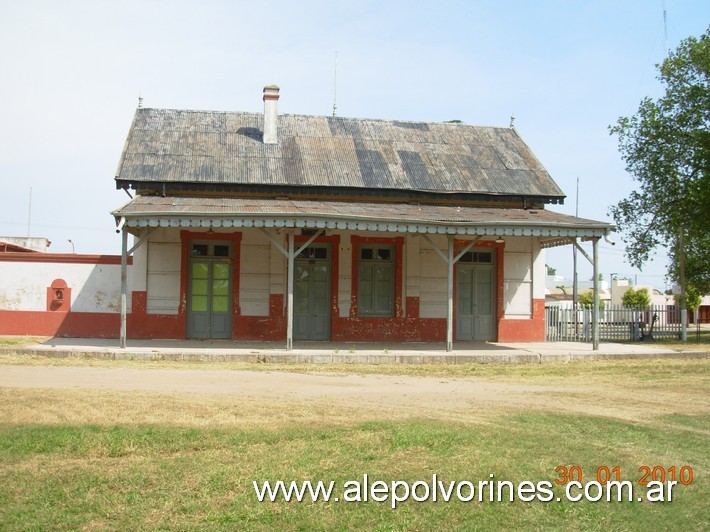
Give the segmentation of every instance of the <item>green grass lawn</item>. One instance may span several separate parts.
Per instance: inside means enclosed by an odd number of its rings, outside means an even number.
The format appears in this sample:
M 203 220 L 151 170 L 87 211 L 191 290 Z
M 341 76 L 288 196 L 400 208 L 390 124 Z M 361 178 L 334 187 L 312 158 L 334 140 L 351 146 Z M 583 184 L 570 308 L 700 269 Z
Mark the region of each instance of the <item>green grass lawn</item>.
M 259 404 L 248 423 L 222 427 L 170 422 L 171 411 L 201 400 L 198 396 L 168 396 L 152 404 L 149 393 L 136 397 L 127 393 L 1 389 L 0 422 L 0 528 L 10 530 L 29 529 L 261 529 L 314 530 L 337 529 L 530 529 L 639 530 L 662 529 L 707 530 L 710 525 L 708 373 L 707 360 L 656 360 L 489 368 L 484 379 L 527 384 L 554 383 L 567 391 L 550 396 L 547 407 L 497 408 L 478 416 L 473 404 L 469 420 L 428 413 L 424 404 L 420 416 L 393 419 L 384 409 L 365 412 L 359 404 L 350 405 L 354 416 L 331 419 L 324 401 Z M 559 466 L 579 465 L 585 480 L 594 480 L 599 466 L 620 467 L 622 480 L 639 481 L 641 466 L 692 467 L 694 482 L 674 488 L 672 502 L 440 502 L 402 502 L 393 510 L 388 502 L 258 502 L 252 481 L 336 481 L 335 495 L 341 495 L 344 483 L 368 475 L 371 481 L 430 481 L 433 474 L 446 482 L 488 480 L 491 473 L 499 480 L 555 481 Z M 81 408 L 62 422 L 33 423 L 33 412 L 44 410 L 63 411 L 83 400 L 92 411 L 137 410 L 139 406 L 166 411 L 160 423 L 134 422 L 102 423 L 81 421 Z M 577 393 L 581 385 L 599 386 L 598 415 L 563 408 L 596 400 Z M 203 411 L 235 408 L 233 404 L 216 398 L 203 404 Z M 1 421 L 11 410 L 26 412 L 24 422 Z M 621 400 L 630 403 L 623 417 L 616 416 Z M 555 486 L 555 496 L 563 496 L 563 489 Z M 620 395 L 607 397 L 612 388 Z
M 26 336 L 0 336 L 0 347 L 19 347 L 28 345 L 44 341 L 48 338 L 44 337 Z
M 297 426 L 276 430 L 212 429 L 136 426 L 39 426 L 3 427 L 0 431 L 0 517 L 5 529 L 151 528 L 184 529 L 224 528 L 299 529 L 363 528 L 376 530 L 454 528 L 665 529 L 701 530 L 710 524 L 708 477 L 709 463 L 707 434 L 692 429 L 698 426 L 707 427 L 709 419 L 686 419 L 688 429 L 639 426 L 593 417 L 530 413 L 504 416 L 494 425 L 460 424 L 418 420 L 357 423 L 347 427 Z M 624 480 L 638 481 L 640 465 L 691 466 L 696 474 L 692 485 L 676 487 L 672 503 L 565 502 L 403 502 L 394 511 L 388 503 L 258 502 L 252 487 L 252 480 L 334 480 L 340 486 L 349 480 L 361 480 L 365 472 L 373 480 L 429 480 L 434 472 L 442 480 L 484 480 L 493 472 L 499 480 L 555 480 L 555 466 L 577 464 L 591 480 L 599 466 L 620 466 Z
M 682 343 L 678 337 L 659 337 L 654 339 L 653 343 L 657 344 L 661 347 L 665 347 L 679 351 L 710 351 L 710 332 L 707 328 L 697 329 L 695 325 L 689 325 L 687 332 L 687 341 Z

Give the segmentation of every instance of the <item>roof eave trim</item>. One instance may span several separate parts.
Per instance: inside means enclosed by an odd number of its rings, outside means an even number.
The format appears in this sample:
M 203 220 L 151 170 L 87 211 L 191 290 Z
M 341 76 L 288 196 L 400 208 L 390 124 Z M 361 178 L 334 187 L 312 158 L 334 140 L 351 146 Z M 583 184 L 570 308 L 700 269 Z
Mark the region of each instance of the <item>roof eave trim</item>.
M 603 237 L 610 234 L 614 229 L 610 224 L 552 224 L 544 221 L 531 223 L 527 222 L 502 221 L 494 222 L 455 222 L 396 219 L 387 220 L 352 216 L 347 218 L 323 215 L 316 216 L 296 215 L 264 216 L 219 216 L 192 213 L 188 215 L 147 213 L 132 215 L 114 211 L 113 216 L 126 218 L 126 226 L 134 228 L 156 227 L 171 228 L 285 228 L 289 229 L 307 228 L 408 233 L 447 234 L 487 236 L 532 236 L 555 237 Z
M 382 187 L 331 185 L 295 185 L 284 183 L 253 183 L 210 181 L 150 180 L 124 179 L 118 173 L 114 179 L 117 190 L 122 188 L 138 190 L 141 195 L 140 189 L 151 191 L 159 190 L 172 196 L 176 190 L 192 190 L 199 189 L 212 191 L 235 192 L 242 192 L 246 190 L 259 194 L 269 195 L 273 194 L 296 197 L 324 194 L 334 194 L 344 196 L 352 196 L 379 194 L 386 194 L 398 196 L 405 192 L 412 195 L 430 198 L 448 199 L 452 197 L 469 197 L 473 199 L 489 199 L 495 201 L 513 201 L 541 202 L 545 204 L 560 205 L 564 204 L 566 195 L 560 191 L 560 194 L 525 194 L 517 192 L 471 191 L 415 188 L 405 189 Z

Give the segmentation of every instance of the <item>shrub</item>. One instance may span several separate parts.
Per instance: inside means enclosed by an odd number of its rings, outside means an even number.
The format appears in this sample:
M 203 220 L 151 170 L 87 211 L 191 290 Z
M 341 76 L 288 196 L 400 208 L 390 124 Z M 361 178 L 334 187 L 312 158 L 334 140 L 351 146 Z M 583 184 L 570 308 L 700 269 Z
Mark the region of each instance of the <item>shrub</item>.
M 627 307 L 640 308 L 645 308 L 650 305 L 651 299 L 647 288 L 641 288 L 636 290 L 631 286 L 624 294 L 622 298 L 622 304 Z
M 590 309 L 593 308 L 593 293 L 592 289 L 587 291 L 579 294 L 578 297 L 578 302 L 581 307 Z M 604 310 L 605 306 L 605 301 L 600 299 L 599 302 L 599 308 Z

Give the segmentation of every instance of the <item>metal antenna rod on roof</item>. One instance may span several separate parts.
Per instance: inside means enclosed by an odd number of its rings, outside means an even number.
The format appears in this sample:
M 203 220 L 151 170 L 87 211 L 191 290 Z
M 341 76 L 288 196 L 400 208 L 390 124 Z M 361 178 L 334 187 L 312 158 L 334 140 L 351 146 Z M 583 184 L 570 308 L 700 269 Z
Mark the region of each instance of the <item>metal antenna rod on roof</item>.
M 334 95 L 333 112 L 332 116 L 334 117 L 336 116 L 337 104 L 336 106 L 337 96 L 337 56 L 338 54 L 336 49 L 335 53 L 334 72 Z
M 31 232 L 31 224 L 32 202 L 32 187 L 30 187 L 29 190 L 29 202 L 28 217 L 27 236 L 29 239 Z
M 663 0 L 663 17 L 664 27 L 665 47 L 666 57 L 668 57 L 669 53 L 668 37 L 667 24 L 667 15 L 666 4 L 665 0 Z

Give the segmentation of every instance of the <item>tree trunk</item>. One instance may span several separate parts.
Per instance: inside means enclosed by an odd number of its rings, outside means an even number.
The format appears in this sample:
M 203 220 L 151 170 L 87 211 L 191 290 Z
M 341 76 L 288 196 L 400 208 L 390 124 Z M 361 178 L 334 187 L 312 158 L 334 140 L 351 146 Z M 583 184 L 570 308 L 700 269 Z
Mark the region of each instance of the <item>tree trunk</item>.
M 684 237 L 682 228 L 679 232 L 677 246 L 678 265 L 680 290 L 678 305 L 681 315 L 681 341 L 686 342 L 687 340 L 687 321 L 686 298 L 685 258 L 684 249 Z

